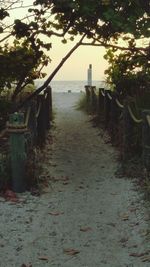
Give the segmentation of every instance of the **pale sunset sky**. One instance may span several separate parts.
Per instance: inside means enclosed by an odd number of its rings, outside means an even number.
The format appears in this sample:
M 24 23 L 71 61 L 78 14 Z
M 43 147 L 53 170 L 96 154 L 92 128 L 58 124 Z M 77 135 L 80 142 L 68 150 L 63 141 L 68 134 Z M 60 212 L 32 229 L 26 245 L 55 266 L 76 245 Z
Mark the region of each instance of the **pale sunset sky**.
M 105 53 L 105 48 L 101 47 L 91 47 L 81 46 L 83 47 L 79 47 L 65 63 L 56 76 L 55 76 L 54 80 L 87 80 L 87 71 L 89 64 L 92 64 L 93 70 L 93 80 L 104 80 L 104 72 L 108 65 L 107 64 L 106 60 L 104 60 L 103 56 Z M 48 54 L 52 60 L 52 61 L 44 70 L 47 74 L 48 75 L 55 69 L 57 65 L 61 60 L 68 52 L 74 45 L 79 39 L 77 36 L 73 42 L 69 41 L 66 45 L 61 42 L 61 38 L 57 37 L 53 37 L 51 38 L 52 42 L 52 48 L 49 52 Z M 25 9 L 16 9 L 11 12 L 11 17 L 16 18 L 14 19 L 19 19 L 25 16 L 26 12 L 27 13 Z M 24 1 L 25 5 L 29 5 L 33 3 L 33 0 L 26 0 Z
M 60 69 L 59 73 L 55 76 L 55 80 L 86 80 L 87 78 L 87 71 L 89 64 L 92 64 L 93 70 L 93 80 L 104 80 L 104 71 L 107 67 L 108 66 L 106 60 L 102 57 L 105 53 L 105 48 L 99 47 L 80 46 L 65 63 L 63 67 Z M 62 44 L 60 39 L 56 38 L 53 38 L 52 44 L 52 48 L 49 54 L 52 59 L 52 61 L 50 65 L 46 68 L 46 72 L 49 73 L 55 68 L 60 61 L 73 46 L 76 42 L 70 42 L 67 44 Z

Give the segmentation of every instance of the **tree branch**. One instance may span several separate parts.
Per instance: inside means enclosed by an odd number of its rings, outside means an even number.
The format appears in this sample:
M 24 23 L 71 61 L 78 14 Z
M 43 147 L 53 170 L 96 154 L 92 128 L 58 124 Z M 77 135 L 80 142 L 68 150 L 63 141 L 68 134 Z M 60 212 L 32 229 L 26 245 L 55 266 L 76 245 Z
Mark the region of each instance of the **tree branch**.
M 41 92 L 47 87 L 57 73 L 67 60 L 73 53 L 81 44 L 86 35 L 85 33 L 81 38 L 80 41 L 75 44 L 75 45 L 66 55 L 60 62 L 54 70 L 49 76 L 45 82 L 44 82 L 42 86 L 41 86 L 37 89 L 21 103 L 12 111 L 14 112 L 23 107 L 24 105 L 25 104 Z
M 88 43 L 86 42 L 82 42 L 81 45 L 86 46 L 103 46 L 107 48 L 107 47 L 109 48 L 120 49 L 118 50 L 129 51 L 133 50 L 136 51 L 144 51 L 144 52 L 149 48 L 147 47 L 132 47 L 134 48 L 127 47 L 123 47 L 119 46 L 106 43 L 98 40 L 94 38 L 94 40 L 95 42 Z M 96 41 L 98 42 L 100 43 L 96 43 Z

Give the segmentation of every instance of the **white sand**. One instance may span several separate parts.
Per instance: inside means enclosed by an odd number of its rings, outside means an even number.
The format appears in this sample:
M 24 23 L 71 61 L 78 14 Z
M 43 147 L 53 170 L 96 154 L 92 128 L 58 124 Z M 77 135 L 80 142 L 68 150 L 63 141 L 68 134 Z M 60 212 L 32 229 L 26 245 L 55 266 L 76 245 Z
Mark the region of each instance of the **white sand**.
M 117 153 L 110 144 L 105 144 L 101 136 L 100 130 L 93 128 L 87 115 L 75 109 L 74 105 L 79 98 L 79 94 L 71 93 L 54 93 L 54 103 L 57 108 L 56 121 L 56 127 L 53 131 L 54 136 L 52 145 L 48 145 L 45 151 L 46 163 L 44 163 L 44 170 L 43 175 L 48 175 L 51 177 L 50 182 L 50 186 L 47 191 L 39 197 L 34 197 L 27 193 L 22 195 L 23 203 L 13 204 L 9 202 L 4 202 L 1 198 L 0 207 L 0 267 L 21 267 L 22 265 L 36 267 L 38 266 L 43 267 L 59 266 L 64 267 L 146 267 L 150 266 L 149 262 L 142 262 L 142 257 L 137 257 L 140 253 L 147 252 L 150 247 L 147 232 L 149 228 L 148 212 L 139 193 L 134 190 L 134 186 L 130 180 L 123 178 L 118 178 L 114 176 L 118 166 L 117 157 Z M 75 255 L 67 255 L 64 251 L 66 249 L 73 249 L 72 254 L 76 249 L 79 253 Z M 134 257 L 129 254 L 136 253 Z

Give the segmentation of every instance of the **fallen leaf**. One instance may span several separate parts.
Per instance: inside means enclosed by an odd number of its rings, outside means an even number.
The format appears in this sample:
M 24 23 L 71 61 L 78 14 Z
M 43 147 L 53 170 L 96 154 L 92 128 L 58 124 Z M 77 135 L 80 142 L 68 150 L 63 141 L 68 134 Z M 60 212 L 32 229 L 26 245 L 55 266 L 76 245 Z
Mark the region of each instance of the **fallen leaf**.
M 48 214 L 52 215 L 53 216 L 58 216 L 64 214 L 64 212 L 49 212 Z
M 4 198 L 9 201 L 17 203 L 15 202 L 19 202 L 19 200 L 16 194 L 16 193 L 11 190 L 6 190 L 4 194 Z
M 129 219 L 129 215 L 127 214 L 123 214 L 121 217 L 122 220 L 125 221 Z
M 49 260 L 47 256 L 41 256 L 37 258 L 40 260 L 48 261 Z
M 150 230 L 143 230 L 141 234 L 142 236 L 146 236 L 150 234 Z
M 84 186 L 81 185 L 77 188 L 81 189 L 84 189 Z
M 147 252 L 139 253 L 130 253 L 129 256 L 136 257 L 142 257 L 149 254 L 149 251 L 145 251 Z
M 91 231 L 93 229 L 90 227 L 86 227 L 84 228 L 80 228 L 80 231 L 85 232 Z
M 64 184 L 62 185 L 68 185 L 70 183 L 66 181 L 62 183 Z
M 143 256 L 141 260 L 143 261 L 141 262 L 150 262 L 150 255 L 146 256 Z
M 81 252 L 79 250 L 71 249 L 64 249 L 64 253 L 68 255 L 73 256 Z

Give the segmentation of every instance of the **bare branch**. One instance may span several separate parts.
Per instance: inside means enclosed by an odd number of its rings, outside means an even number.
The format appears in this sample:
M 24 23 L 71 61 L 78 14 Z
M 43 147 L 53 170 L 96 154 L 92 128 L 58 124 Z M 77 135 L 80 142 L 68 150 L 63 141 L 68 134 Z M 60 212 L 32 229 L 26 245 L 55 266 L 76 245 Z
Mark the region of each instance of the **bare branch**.
M 17 9 L 21 9 L 26 8 L 33 7 L 33 5 L 29 5 L 25 6 L 21 5 L 21 6 L 9 8 L 7 10 L 11 11 L 15 9 L 16 10 Z

